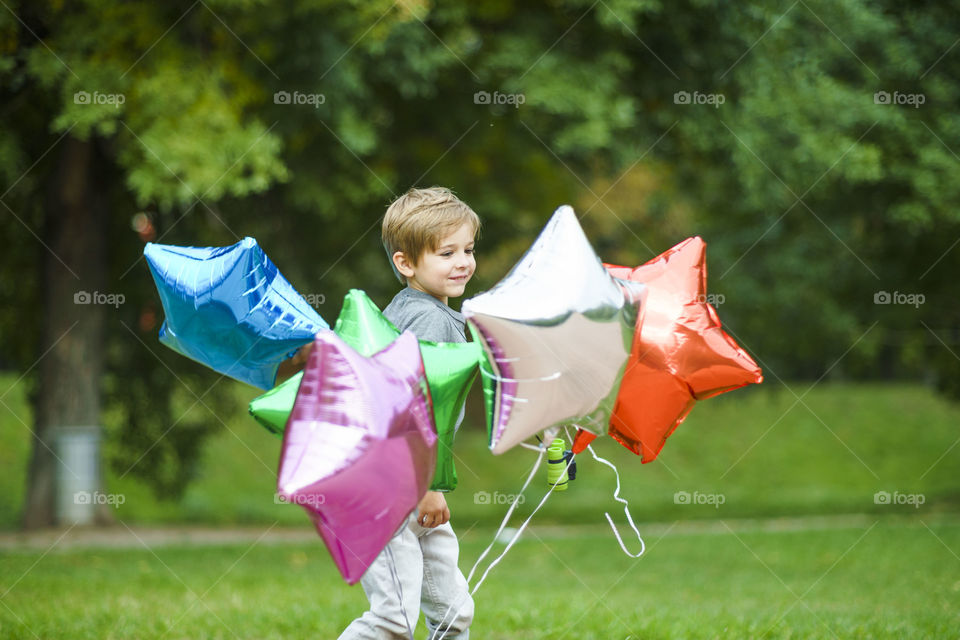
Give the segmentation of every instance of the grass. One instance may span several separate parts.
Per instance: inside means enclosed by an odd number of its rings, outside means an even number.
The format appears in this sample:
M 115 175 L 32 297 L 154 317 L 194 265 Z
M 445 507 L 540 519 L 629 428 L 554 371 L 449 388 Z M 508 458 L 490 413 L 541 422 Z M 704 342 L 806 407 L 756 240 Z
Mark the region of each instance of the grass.
M 594 448 L 620 468 L 623 491 L 649 548 L 639 561 L 624 557 L 603 520 L 607 510 L 622 524 L 622 510 L 613 500 L 614 474 L 587 455 L 579 456 L 579 476 L 567 492 L 554 494 L 506 560 L 495 568 L 478 593 L 474 637 L 488 639 L 579 638 L 954 638 L 960 625 L 960 446 L 960 409 L 920 385 L 861 384 L 779 385 L 769 383 L 702 402 L 671 438 L 658 461 L 647 465 L 606 437 Z M 345 586 L 320 541 L 278 544 L 267 539 L 257 544 L 159 546 L 149 549 L 53 547 L 46 552 L 11 546 L 0 555 L 0 638 L 334 638 L 366 605 L 361 588 Z M 201 477 L 176 501 L 158 501 L 138 479 L 108 469 L 105 488 L 126 498 L 115 514 L 124 524 L 295 527 L 308 531 L 310 524 L 297 506 L 274 504 L 273 493 L 280 442 L 246 416 L 244 409 L 253 392 L 237 384 L 237 413 L 222 417 L 230 427 L 205 444 Z M 534 453 L 518 448 L 497 457 L 487 453 L 479 414 L 471 414 L 456 444 L 461 485 L 448 499 L 462 543 L 461 567 L 469 570 L 507 508 L 496 500 L 517 492 L 535 459 Z M 15 528 L 22 501 L 31 419 L 14 376 L 1 376 L 5 408 L 0 407 L 0 528 Z M 545 471 L 541 468 L 511 524 L 516 526 L 543 494 Z M 923 496 L 921 506 L 876 504 L 874 493 Z M 676 492 L 722 499 L 721 504 L 677 504 Z M 477 500 L 478 491 L 491 493 L 493 505 Z M 795 516 L 795 520 L 743 520 Z
M 921 513 L 960 511 L 960 482 L 954 470 L 960 465 L 960 408 L 919 385 L 822 384 L 807 392 L 804 384 L 789 388 L 769 382 L 760 387 L 744 389 L 700 403 L 670 439 L 657 461 L 642 465 L 639 459 L 607 437 L 596 441 L 594 449 L 619 467 L 625 495 L 638 521 L 812 514 L 917 511 L 908 505 L 876 505 L 873 498 L 877 491 L 924 495 Z M 179 501 L 159 501 L 139 479 L 107 469 L 106 490 L 126 497 L 117 514 L 124 522 L 233 524 L 276 523 L 303 526 L 307 521 L 297 507 L 275 504 L 273 495 L 281 441 L 247 417 L 244 407 L 255 391 L 236 383 L 237 413 L 223 417 L 229 427 L 206 443 L 200 476 Z M 537 454 L 518 447 L 498 457 L 487 451 L 476 396 L 467 404 L 472 410 L 455 446 L 461 486 L 447 498 L 460 526 L 497 524 L 505 508 L 501 501 L 518 492 Z M 3 400 L 12 411 L 0 407 L 0 463 L 5 472 L 0 478 L 0 529 L 16 528 L 23 497 L 31 419 L 19 386 L 10 375 L 0 377 L 0 388 L 13 388 Z M 541 523 L 602 523 L 604 510 L 622 512 L 611 497 L 616 482 L 610 469 L 581 454 L 578 478 L 567 493 L 554 495 L 536 518 Z M 674 497 L 678 491 L 723 496 L 723 505 L 677 504 Z M 477 492 L 489 492 L 492 504 L 478 504 Z M 533 487 L 542 488 L 546 471 L 541 467 Z M 528 513 L 534 498 L 518 510 Z
M 666 527 L 647 535 L 648 553 L 636 561 L 624 557 L 608 532 L 561 527 L 531 528 L 477 592 L 473 637 L 496 640 L 650 638 L 953 638 L 960 627 L 960 518 L 955 516 L 913 517 L 882 516 L 847 526 L 801 530 L 775 530 L 722 520 L 717 527 Z M 367 606 L 361 588 L 344 585 L 321 544 L 264 544 L 140 549 L 56 549 L 48 553 L 0 553 L 0 636 L 11 640 L 135 638 L 260 638 L 264 639 L 333 638 Z M 462 538 L 461 566 L 467 570 L 493 533 L 475 529 Z

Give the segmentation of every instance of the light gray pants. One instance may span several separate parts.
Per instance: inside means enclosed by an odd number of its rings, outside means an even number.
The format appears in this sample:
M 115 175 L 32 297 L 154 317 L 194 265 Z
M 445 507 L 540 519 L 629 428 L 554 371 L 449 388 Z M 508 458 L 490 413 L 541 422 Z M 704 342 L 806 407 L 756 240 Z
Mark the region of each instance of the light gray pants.
M 397 595 L 397 584 L 392 571 L 388 549 L 392 553 L 402 592 L 403 606 L 410 629 L 415 629 L 421 607 L 431 636 L 438 625 L 444 630 L 435 637 L 447 640 L 468 640 L 474 607 L 466 581 L 458 566 L 459 547 L 457 538 L 450 525 L 446 524 L 430 529 L 418 525 L 414 511 L 405 525 L 398 531 L 362 577 L 361 584 L 370 603 L 370 610 L 352 622 L 338 640 L 389 640 L 410 638 Z

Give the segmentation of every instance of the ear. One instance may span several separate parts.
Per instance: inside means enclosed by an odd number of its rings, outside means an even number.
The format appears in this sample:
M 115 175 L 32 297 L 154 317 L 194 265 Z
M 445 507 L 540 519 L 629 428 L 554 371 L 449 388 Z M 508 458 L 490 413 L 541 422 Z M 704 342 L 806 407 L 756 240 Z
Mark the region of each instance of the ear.
M 406 278 L 410 278 L 414 276 L 414 265 L 409 262 L 405 254 L 400 251 L 398 251 L 393 254 L 392 259 L 393 263 L 400 274 Z

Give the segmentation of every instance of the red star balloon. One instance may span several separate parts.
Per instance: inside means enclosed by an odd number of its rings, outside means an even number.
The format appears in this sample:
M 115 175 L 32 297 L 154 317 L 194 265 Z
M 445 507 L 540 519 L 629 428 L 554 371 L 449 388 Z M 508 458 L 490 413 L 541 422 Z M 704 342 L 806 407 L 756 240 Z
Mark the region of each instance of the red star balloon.
M 642 456 L 643 464 L 653 461 L 664 446 L 666 439 L 684 420 L 696 402 L 762 380 L 761 370 L 750 356 L 723 331 L 715 309 L 707 303 L 705 245 L 700 237 L 692 237 L 637 268 L 605 265 L 613 277 L 645 284 L 649 288 L 644 318 L 637 325 L 630 357 L 617 397 L 608 432 L 625 447 Z M 582 451 L 593 438 L 591 433 L 581 432 L 575 441 L 574 451 Z

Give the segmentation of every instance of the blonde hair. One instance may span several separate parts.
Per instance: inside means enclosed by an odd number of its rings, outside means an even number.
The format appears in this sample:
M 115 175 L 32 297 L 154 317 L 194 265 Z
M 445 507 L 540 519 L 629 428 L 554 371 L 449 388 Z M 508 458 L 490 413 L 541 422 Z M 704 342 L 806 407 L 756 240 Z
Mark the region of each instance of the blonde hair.
M 402 252 L 411 264 L 416 265 L 425 252 L 435 250 L 441 239 L 465 223 L 472 224 L 474 235 L 479 231 L 480 221 L 476 213 L 447 188 L 437 186 L 428 188 L 412 188 L 390 204 L 384 216 L 381 233 L 383 244 L 395 274 L 401 282 L 407 282 L 393 262 L 393 255 L 398 251 Z

